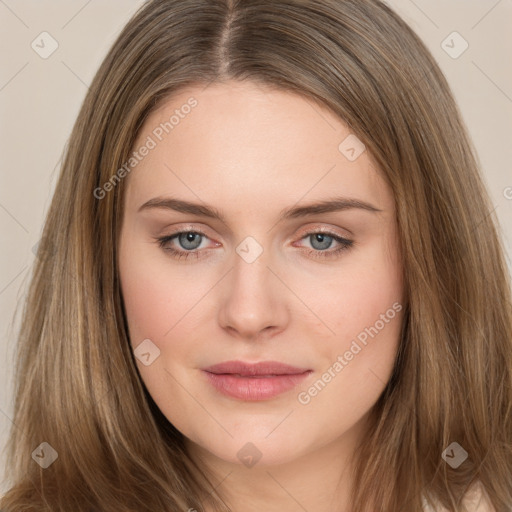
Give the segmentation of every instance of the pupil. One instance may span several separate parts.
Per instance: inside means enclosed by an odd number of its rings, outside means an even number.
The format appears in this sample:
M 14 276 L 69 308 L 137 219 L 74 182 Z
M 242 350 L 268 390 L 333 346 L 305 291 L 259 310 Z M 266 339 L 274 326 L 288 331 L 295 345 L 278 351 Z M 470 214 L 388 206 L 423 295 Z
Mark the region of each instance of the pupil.
M 318 250 L 323 250 L 328 249 L 331 244 L 333 238 L 329 235 L 320 233 L 317 233 L 312 240 L 313 247 Z M 321 244 L 316 246 L 315 245 L 315 244 Z

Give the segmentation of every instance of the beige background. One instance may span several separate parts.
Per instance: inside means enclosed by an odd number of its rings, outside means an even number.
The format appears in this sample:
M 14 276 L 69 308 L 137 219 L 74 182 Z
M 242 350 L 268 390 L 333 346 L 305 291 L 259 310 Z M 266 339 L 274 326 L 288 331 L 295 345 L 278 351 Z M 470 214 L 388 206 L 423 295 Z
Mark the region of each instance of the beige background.
M 20 308 L 26 289 L 29 272 L 34 260 L 33 247 L 38 241 L 44 217 L 51 198 L 62 153 L 87 88 L 102 59 L 127 20 L 143 2 L 139 0 L 45 0 L 0 0 L 0 46 L 2 55 L 0 73 L 0 135 L 1 145 L 0 202 L 0 354 L 0 451 L 4 447 L 8 430 L 12 424 L 12 364 L 19 318 L 13 319 L 16 307 Z M 496 211 L 502 226 L 505 245 L 510 259 L 512 252 L 512 73 L 510 58 L 512 51 L 512 0 L 388 0 L 389 4 L 398 11 L 427 44 L 450 82 L 478 152 Z M 41 32 L 48 32 L 58 43 L 58 49 L 45 60 L 30 46 L 39 42 Z M 462 49 L 464 42 L 458 36 L 446 38 L 456 30 L 470 46 L 459 58 L 452 58 L 441 45 L 446 39 L 452 53 Z M 7 489 L 6 483 L 1 483 L 0 493 Z M 0 467 L 0 481 L 4 475 Z

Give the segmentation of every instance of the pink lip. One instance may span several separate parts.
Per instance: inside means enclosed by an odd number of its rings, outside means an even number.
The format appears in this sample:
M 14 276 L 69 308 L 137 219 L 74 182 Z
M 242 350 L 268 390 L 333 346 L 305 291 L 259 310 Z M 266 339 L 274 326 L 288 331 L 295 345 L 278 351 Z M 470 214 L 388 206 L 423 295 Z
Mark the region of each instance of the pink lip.
M 274 361 L 265 361 L 254 364 L 246 363 L 239 361 L 228 361 L 202 369 L 210 383 L 220 392 L 231 397 L 246 400 L 263 400 L 271 398 L 291 389 L 297 385 L 313 371 L 309 369 L 295 367 Z

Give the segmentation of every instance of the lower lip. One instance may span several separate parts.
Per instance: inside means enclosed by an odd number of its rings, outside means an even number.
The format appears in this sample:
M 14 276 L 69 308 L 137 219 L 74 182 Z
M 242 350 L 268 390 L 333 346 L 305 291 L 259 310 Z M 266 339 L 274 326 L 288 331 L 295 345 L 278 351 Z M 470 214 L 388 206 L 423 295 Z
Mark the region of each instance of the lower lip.
M 220 392 L 228 396 L 239 399 L 249 401 L 253 401 L 269 399 L 292 389 L 305 379 L 311 373 L 311 369 L 301 374 L 281 375 L 269 377 L 246 377 L 236 376 L 232 374 L 215 374 L 210 372 L 204 371 L 211 384 Z

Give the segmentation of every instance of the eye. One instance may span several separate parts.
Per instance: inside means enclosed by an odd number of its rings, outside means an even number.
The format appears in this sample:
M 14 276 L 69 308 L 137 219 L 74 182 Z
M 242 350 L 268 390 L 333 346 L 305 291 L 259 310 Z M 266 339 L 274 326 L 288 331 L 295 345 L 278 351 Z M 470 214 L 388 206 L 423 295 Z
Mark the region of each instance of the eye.
M 185 230 L 163 237 L 156 239 L 160 247 L 174 258 L 179 259 L 187 259 L 190 257 L 201 258 L 204 251 L 200 250 L 201 243 L 204 238 L 209 238 L 206 234 L 199 230 Z M 342 237 L 332 232 L 316 231 L 311 231 L 303 236 L 300 240 L 309 239 L 313 249 L 306 250 L 307 254 L 315 258 L 333 258 L 339 255 L 343 251 L 350 249 L 353 245 L 354 241 Z M 331 248 L 334 242 L 340 245 L 332 250 Z M 172 244 L 175 240 L 180 248 L 173 247 Z M 214 242 L 217 246 L 221 244 Z
M 186 231 L 181 231 L 171 235 L 159 238 L 157 238 L 157 242 L 162 249 L 177 259 L 187 259 L 190 255 L 196 258 L 200 257 L 199 253 L 203 251 L 198 250 L 201 244 L 203 238 L 207 237 L 206 233 L 196 230 L 190 230 Z M 175 240 L 182 249 L 177 249 L 171 246 L 171 243 Z
M 339 256 L 341 252 L 349 250 L 354 245 L 354 241 L 342 237 L 334 233 L 321 231 L 311 231 L 303 236 L 300 240 L 309 239 L 313 250 L 307 250 L 307 254 L 315 258 L 330 258 Z M 334 249 L 330 249 L 334 242 L 340 245 Z

